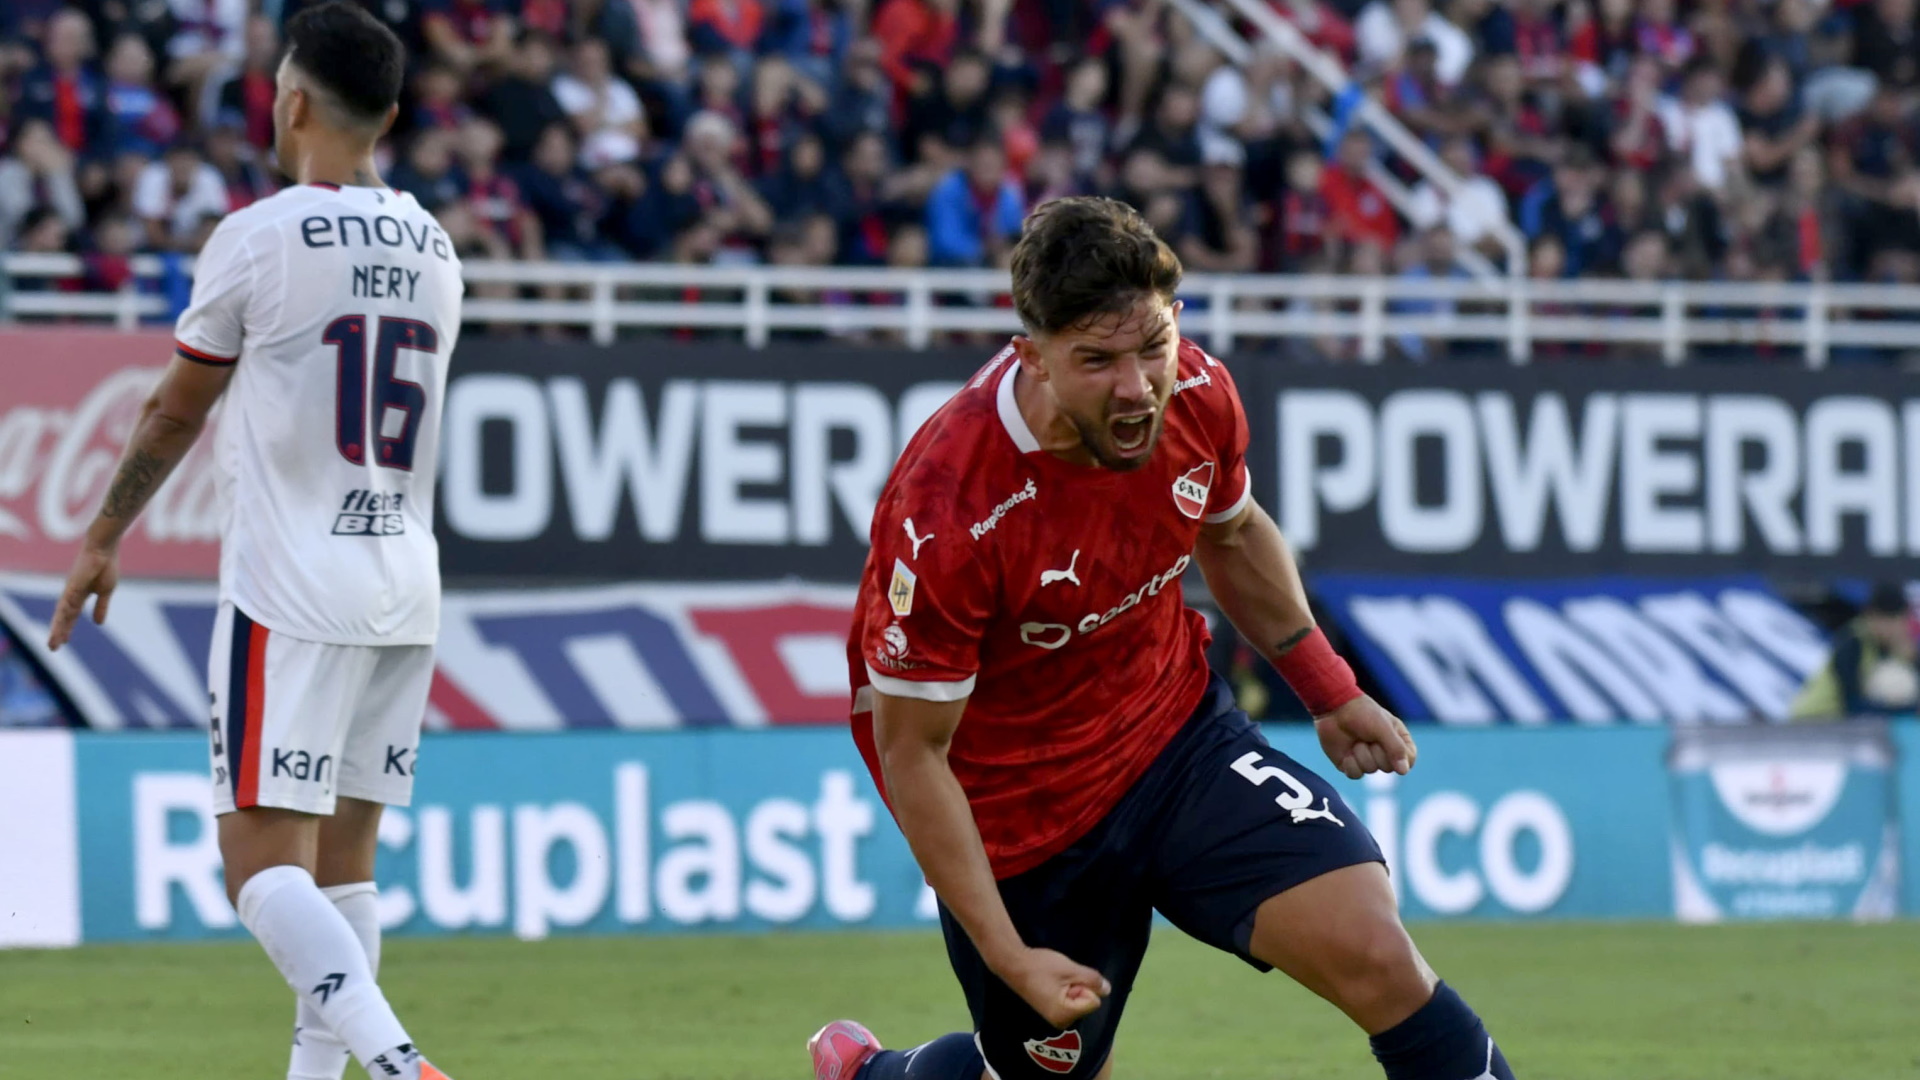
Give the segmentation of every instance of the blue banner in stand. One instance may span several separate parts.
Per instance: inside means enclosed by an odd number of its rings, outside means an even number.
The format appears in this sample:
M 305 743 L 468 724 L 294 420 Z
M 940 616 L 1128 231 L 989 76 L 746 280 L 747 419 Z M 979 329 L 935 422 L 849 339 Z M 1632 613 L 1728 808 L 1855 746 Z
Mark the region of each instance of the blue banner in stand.
M 1811 917 L 1885 921 L 1898 912 L 1901 869 L 1895 748 L 1886 724 L 1865 722 L 1786 729 L 1678 729 L 1669 756 L 1673 809 L 1672 850 L 1675 913 L 1682 921 L 1707 922 L 1746 918 Z
M 397 935 L 755 932 L 786 928 L 912 928 L 934 924 L 933 899 L 843 729 L 426 735 L 413 805 L 385 816 L 377 875 L 383 924 Z M 1895 747 L 1882 729 L 1753 727 L 1730 730 L 1756 747 L 1717 743 L 1721 732 L 1659 727 L 1561 725 L 1421 730 L 1419 766 L 1408 776 L 1334 781 L 1358 819 L 1378 837 L 1409 919 L 1672 918 L 1712 910 L 1727 917 L 1887 915 L 1897 895 L 1906 914 L 1920 914 L 1920 890 L 1897 872 L 1920 856 L 1920 820 L 1897 786 L 1920 787 L 1920 724 L 1895 724 Z M 210 806 L 206 740 L 183 733 L 0 732 L 0 886 L 0 946 L 239 936 L 224 892 Z M 1333 775 L 1309 727 L 1271 726 L 1267 733 L 1277 747 L 1324 775 Z
M 1785 719 L 1797 690 L 1827 659 L 1826 635 L 1752 575 L 1685 579 L 1601 578 L 1547 581 L 1318 574 L 1311 576 L 1313 590 L 1403 718 L 1473 725 L 1505 720 L 1531 724 L 1565 720 L 1609 724 L 1621 719 L 1721 724 Z

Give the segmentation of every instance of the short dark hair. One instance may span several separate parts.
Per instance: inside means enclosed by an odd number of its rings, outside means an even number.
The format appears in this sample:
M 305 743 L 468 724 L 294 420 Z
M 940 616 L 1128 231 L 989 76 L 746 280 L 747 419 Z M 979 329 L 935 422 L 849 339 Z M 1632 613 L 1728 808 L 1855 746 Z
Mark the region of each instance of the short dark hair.
M 394 32 L 357 4 L 334 0 L 299 13 L 287 26 L 287 58 L 334 96 L 353 119 L 366 123 L 378 123 L 397 104 L 401 92 L 405 65 L 404 48 Z
M 1179 259 L 1133 206 L 1105 197 L 1069 197 L 1046 202 L 1029 216 L 1012 254 L 1012 293 L 1015 309 L 1029 333 L 1053 333 L 1078 327 L 1094 317 L 1124 311 L 1148 292 L 1171 303 L 1183 272 Z

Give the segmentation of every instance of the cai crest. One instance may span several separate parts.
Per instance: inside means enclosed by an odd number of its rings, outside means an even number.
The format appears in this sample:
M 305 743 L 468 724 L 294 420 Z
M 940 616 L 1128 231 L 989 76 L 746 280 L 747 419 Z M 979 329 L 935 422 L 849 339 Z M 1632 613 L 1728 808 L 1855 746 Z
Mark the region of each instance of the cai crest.
M 911 613 L 917 577 L 914 573 L 902 560 L 896 559 L 892 578 L 888 591 L 888 597 L 894 614 L 898 617 L 905 617 Z
M 1215 464 L 1210 461 L 1190 469 L 1175 480 L 1172 486 L 1174 500 L 1181 513 L 1190 518 L 1199 519 L 1203 517 L 1215 471 Z
M 1081 1056 L 1082 1042 L 1079 1033 L 1072 1029 L 1045 1039 L 1026 1040 L 1024 1044 L 1026 1052 L 1039 1067 L 1051 1073 L 1065 1074 L 1073 1070 Z

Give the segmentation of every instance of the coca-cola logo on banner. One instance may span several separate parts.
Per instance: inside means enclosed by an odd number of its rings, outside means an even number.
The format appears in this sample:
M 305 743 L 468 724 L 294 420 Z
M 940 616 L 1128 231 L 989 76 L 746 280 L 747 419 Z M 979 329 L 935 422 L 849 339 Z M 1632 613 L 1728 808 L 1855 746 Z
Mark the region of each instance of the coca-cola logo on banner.
M 0 415 L 0 567 L 20 572 L 64 573 L 107 490 L 142 407 L 171 355 L 171 340 L 163 334 L 128 334 L 100 331 L 0 332 L 0 354 L 12 358 Z M 221 513 L 210 426 L 148 506 L 121 546 L 122 572 L 130 576 L 211 577 L 217 573 Z

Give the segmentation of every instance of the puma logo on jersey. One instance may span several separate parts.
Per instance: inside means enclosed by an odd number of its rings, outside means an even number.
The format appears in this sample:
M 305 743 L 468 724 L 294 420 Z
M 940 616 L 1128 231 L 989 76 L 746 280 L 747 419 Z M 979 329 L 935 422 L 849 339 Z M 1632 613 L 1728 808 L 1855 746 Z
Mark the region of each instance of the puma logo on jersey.
M 926 542 L 934 538 L 935 534 L 930 533 L 923 536 L 916 536 L 915 527 L 910 517 L 904 520 L 905 532 L 912 545 L 912 558 L 917 558 L 921 546 Z
M 1292 824 L 1301 824 L 1309 820 L 1322 819 L 1329 821 L 1338 826 L 1344 827 L 1344 822 L 1331 811 L 1330 804 L 1330 799 L 1324 798 L 1322 808 L 1318 809 L 1307 806 L 1294 808 L 1290 811 Z
M 1075 569 L 1080 551 L 1076 549 L 1073 553 L 1069 567 L 1063 570 L 1043 570 L 1040 576 L 1041 587 L 1045 587 L 1061 581 L 1069 581 L 1076 587 L 1082 584 L 1075 574 Z

